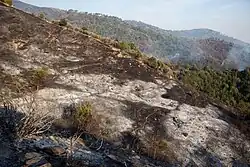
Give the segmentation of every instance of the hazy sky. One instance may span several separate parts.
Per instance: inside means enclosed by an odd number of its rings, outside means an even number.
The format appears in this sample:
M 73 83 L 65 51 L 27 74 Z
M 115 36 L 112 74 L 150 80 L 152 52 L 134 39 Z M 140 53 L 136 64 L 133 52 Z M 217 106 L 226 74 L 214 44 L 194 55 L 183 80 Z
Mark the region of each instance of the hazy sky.
M 175 30 L 201 28 L 208 28 L 219 31 L 225 34 L 242 40 L 250 43 L 250 0 L 23 0 L 21 1 L 40 6 L 52 7 L 64 9 L 75 9 L 81 11 L 100 13 L 117 16 L 123 19 L 142 21 L 159 27 L 164 29 Z

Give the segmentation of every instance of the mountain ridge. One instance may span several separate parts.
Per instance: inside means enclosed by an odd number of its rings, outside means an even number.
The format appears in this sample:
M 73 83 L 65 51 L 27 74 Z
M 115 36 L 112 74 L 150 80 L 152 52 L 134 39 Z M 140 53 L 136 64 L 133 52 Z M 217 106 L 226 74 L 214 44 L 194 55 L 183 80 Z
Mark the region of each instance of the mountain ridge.
M 212 30 L 214 29 L 204 28 L 184 29 L 182 30 L 168 30 L 151 25 L 140 21 L 130 20 L 123 20 L 126 22 L 130 23 L 134 25 L 140 25 L 152 27 L 157 29 L 158 30 L 163 31 L 167 31 L 165 32 L 171 33 L 178 36 L 190 38 L 198 38 L 198 39 L 202 38 L 207 39 L 205 38 L 210 38 L 214 36 L 220 36 L 220 38 L 221 38 L 228 41 L 234 42 L 241 45 L 248 46 L 250 45 L 250 43 L 240 40 L 234 37 L 231 37 L 218 31 Z M 207 32 L 208 34 L 204 33 Z
M 244 69 L 250 65 L 250 44 L 241 41 L 221 34 L 221 33 L 211 30 L 204 29 L 181 31 L 174 31 L 166 30 L 140 22 L 123 20 L 117 17 L 99 14 L 99 13 L 94 14 L 85 12 L 78 12 L 74 10 L 60 10 L 49 8 L 38 7 L 31 5 L 26 6 L 26 4 L 20 1 L 16 0 L 14 2 L 14 6 L 27 12 L 33 13 L 37 15 L 44 13 L 46 18 L 50 20 L 59 20 L 63 18 L 67 19 L 73 26 L 84 27 L 103 36 L 121 41 L 132 42 L 138 46 L 140 50 L 147 54 L 154 56 L 162 60 L 167 62 L 169 61 L 183 65 L 187 64 L 201 66 L 199 67 L 210 66 L 216 69 L 226 69 L 231 68 L 240 69 Z M 217 49 L 216 44 L 226 48 Z M 206 42 L 208 38 L 210 42 Z M 223 53 L 223 57 L 219 55 Z M 227 50 L 228 46 L 231 49 Z M 204 48 L 210 48 L 205 50 Z
M 195 31 L 210 31 L 212 33 L 216 33 L 216 35 L 218 34 L 223 35 L 223 36 L 231 39 L 232 40 L 237 40 L 239 44 L 240 43 L 242 44 L 244 43 L 246 45 L 250 45 L 250 43 L 248 42 L 243 41 L 238 39 L 234 37 L 231 37 L 225 34 L 218 31 L 212 30 L 214 29 L 204 28 L 198 28 L 188 29 L 172 30 L 168 30 L 163 28 L 157 27 L 159 26 L 152 25 L 148 23 L 145 23 L 141 21 L 132 20 L 122 19 L 116 16 L 109 15 L 98 13 L 88 13 L 91 14 L 95 14 L 104 15 L 117 18 L 125 22 L 130 23 L 132 22 L 137 23 L 141 23 L 148 26 L 156 28 L 160 30 L 163 30 L 167 32 L 171 32 L 183 34 L 181 33 L 187 33 Z M 18 8 L 24 9 L 21 6 L 35 7 L 47 9 L 52 9 L 62 11 L 68 11 L 73 10 L 71 11 L 76 11 L 78 10 L 68 9 L 70 10 L 56 8 L 50 7 L 41 6 L 37 6 L 23 2 L 19 0 L 14 0 L 14 6 L 16 6 Z M 82 13 L 86 13 L 88 12 L 80 11 L 78 12 Z M 185 36 L 184 34 L 183 36 Z

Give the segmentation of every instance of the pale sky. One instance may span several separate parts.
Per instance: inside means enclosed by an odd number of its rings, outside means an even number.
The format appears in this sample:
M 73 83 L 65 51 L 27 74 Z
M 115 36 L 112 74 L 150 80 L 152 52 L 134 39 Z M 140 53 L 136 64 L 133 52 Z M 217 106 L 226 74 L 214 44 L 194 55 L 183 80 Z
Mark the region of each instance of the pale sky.
M 38 6 L 59 8 L 62 9 L 74 9 L 85 12 L 97 13 L 101 13 L 116 16 L 128 20 L 135 20 L 140 21 L 157 26 L 164 29 L 171 30 L 181 30 L 203 28 L 207 28 L 222 32 L 224 34 L 244 41 L 250 43 L 250 0 L 21 0 L 24 2 Z

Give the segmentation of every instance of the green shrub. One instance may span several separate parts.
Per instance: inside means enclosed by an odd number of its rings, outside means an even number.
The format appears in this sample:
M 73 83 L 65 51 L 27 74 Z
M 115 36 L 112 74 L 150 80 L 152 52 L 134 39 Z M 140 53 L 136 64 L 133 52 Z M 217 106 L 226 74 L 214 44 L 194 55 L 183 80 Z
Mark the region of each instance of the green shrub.
M 46 75 L 47 77 L 49 73 L 48 72 L 48 68 L 44 67 L 36 69 L 33 71 L 33 77 L 37 79 L 42 79 L 46 77 Z
M 74 29 L 72 24 L 68 23 L 67 23 L 66 27 L 69 29 L 73 30 Z
M 92 109 L 92 105 L 88 102 L 84 102 L 86 103 L 80 104 L 80 105 L 76 107 L 76 110 L 74 116 L 74 121 L 76 126 L 80 127 L 84 127 L 90 118 L 91 117 Z
M 128 43 L 129 49 L 133 50 L 137 50 L 137 48 L 135 44 L 133 43 Z
M 157 142 L 156 145 L 157 149 L 160 151 L 166 151 L 168 148 L 168 142 L 165 140 L 161 140 Z
M 91 36 L 97 39 L 101 40 L 103 38 L 101 36 L 95 33 L 90 34 L 93 35 Z M 85 30 L 85 32 L 86 32 L 86 31 Z
M 81 29 L 77 28 L 76 26 L 74 29 L 75 31 L 79 31 L 80 33 Z
M 89 35 L 88 30 L 86 27 L 82 27 L 80 30 L 80 32 L 84 34 Z M 99 38 L 98 36 L 97 38 Z
M 143 56 L 144 55 L 140 52 L 135 52 L 133 55 L 135 59 L 141 59 Z
M 66 19 L 62 19 L 57 23 L 61 26 L 67 26 L 67 22 Z
M 138 50 L 135 44 L 133 43 L 124 42 L 120 42 L 118 45 L 119 48 L 123 50 L 128 50 L 126 51 L 133 50 L 138 51 Z
M 89 35 L 92 34 L 87 31 L 83 31 L 81 30 L 80 32 L 86 35 Z
M 164 70 L 166 65 L 165 66 L 165 62 L 164 64 L 163 62 L 158 60 L 157 63 L 158 69 L 163 70 Z
M 123 50 L 127 50 L 129 47 L 127 43 L 125 42 L 120 42 L 118 45 L 119 48 Z
M 48 68 L 42 67 L 44 68 L 40 68 L 33 70 L 32 69 L 31 77 L 32 81 L 31 81 L 34 86 L 38 86 L 43 85 L 49 75 L 49 73 Z
M 52 20 L 51 23 L 55 24 L 59 24 L 58 21 L 54 20 Z
M 45 17 L 46 16 L 42 13 L 40 13 L 39 16 L 39 18 L 44 19 Z
M 155 69 L 158 69 L 158 62 L 156 58 L 155 57 L 151 57 L 146 60 L 146 64 Z
M 150 67 L 156 70 L 163 72 L 164 74 L 168 74 L 169 78 L 170 76 L 173 77 L 174 75 L 173 71 L 172 73 L 171 70 L 170 66 L 167 65 L 163 62 L 159 60 L 158 60 L 154 57 L 152 57 L 148 58 L 143 55 L 142 54 L 142 58 L 145 64 L 146 64 Z
M 145 147 L 143 151 L 143 153 L 145 153 L 149 156 L 155 159 L 160 160 L 166 161 L 168 162 L 172 162 L 176 161 L 176 155 L 173 150 L 171 146 L 167 140 L 160 138 L 159 138 L 156 136 L 152 137 L 154 138 L 149 138 L 149 141 Z
M 88 29 L 86 27 L 82 27 L 81 31 L 82 30 L 83 31 L 87 31 Z

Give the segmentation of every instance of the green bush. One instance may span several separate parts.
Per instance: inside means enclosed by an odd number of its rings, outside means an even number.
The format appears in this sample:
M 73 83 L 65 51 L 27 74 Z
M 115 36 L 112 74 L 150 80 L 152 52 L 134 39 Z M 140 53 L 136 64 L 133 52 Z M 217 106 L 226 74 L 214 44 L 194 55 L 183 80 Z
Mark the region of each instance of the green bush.
M 69 29 L 74 30 L 73 25 L 69 23 L 67 23 L 66 27 Z
M 39 68 L 31 71 L 31 80 L 33 81 L 31 81 L 33 85 L 38 86 L 43 85 L 49 75 L 49 73 L 48 68 L 42 67 L 44 68 Z
M 81 30 L 80 32 L 86 35 L 89 35 L 92 34 L 87 31 L 83 31 Z
M 92 109 L 92 105 L 88 102 L 84 102 L 86 103 L 83 103 L 76 107 L 76 110 L 74 116 L 74 121 L 76 126 L 80 127 L 84 127 L 90 118 L 91 117 Z
M 86 27 L 82 27 L 81 31 L 82 30 L 83 31 L 87 31 L 88 29 Z
M 161 140 L 157 142 L 156 145 L 159 151 L 166 151 L 168 148 L 168 142 L 165 140 Z
M 61 26 L 67 26 L 67 22 L 66 19 L 62 19 L 57 23 Z
M 134 58 L 137 59 L 141 59 L 143 56 L 144 55 L 140 52 L 137 52 L 133 53 Z
M 45 15 L 42 13 L 40 13 L 39 16 L 42 20 L 43 19 L 45 18 Z
M 89 35 L 88 30 L 86 27 L 82 27 L 80 30 L 80 32 L 84 34 Z
M 119 48 L 123 50 L 125 50 L 129 49 L 129 47 L 128 43 L 124 42 L 120 42 L 119 44 Z
M 157 62 L 158 68 L 159 69 L 163 71 L 163 70 L 167 68 L 165 68 L 166 66 L 164 62 L 163 64 L 163 62 L 158 60 Z
M 135 44 L 133 43 L 123 42 L 119 42 L 118 46 L 120 49 L 130 51 L 130 50 L 139 51 Z
M 149 141 L 145 147 L 144 145 L 143 153 L 144 153 L 151 157 L 155 159 L 169 162 L 173 162 L 176 161 L 176 155 L 168 141 L 164 139 L 159 138 L 156 136 L 150 138 L 150 143 Z
M 158 62 L 156 58 L 155 57 L 151 57 L 146 60 L 147 65 L 148 65 L 153 68 L 156 69 L 158 69 Z
M 170 67 L 169 67 L 163 62 L 159 60 L 158 60 L 154 57 L 149 57 L 151 58 L 144 59 L 144 63 L 151 67 L 152 68 L 156 70 L 158 70 L 164 73 L 168 73 L 170 69 Z
M 42 79 L 46 77 L 46 75 L 47 77 L 49 73 L 48 72 L 48 68 L 44 67 L 36 69 L 33 71 L 33 77 L 37 79 Z
M 137 48 L 135 44 L 133 43 L 128 43 L 129 49 L 133 50 L 137 50 Z

